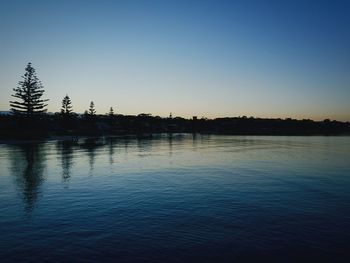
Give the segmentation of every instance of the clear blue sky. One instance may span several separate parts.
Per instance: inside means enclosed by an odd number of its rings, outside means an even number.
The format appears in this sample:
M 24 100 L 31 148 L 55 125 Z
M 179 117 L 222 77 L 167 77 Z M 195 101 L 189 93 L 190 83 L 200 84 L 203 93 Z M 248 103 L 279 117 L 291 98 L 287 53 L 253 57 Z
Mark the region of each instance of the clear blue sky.
M 59 111 L 62 98 L 67 94 L 71 97 L 76 112 L 83 112 L 93 99 L 98 113 L 106 113 L 111 105 L 117 113 L 128 114 L 149 113 L 166 117 L 171 112 L 176 116 L 189 117 L 193 115 L 209 117 L 245 115 L 263 117 L 281 117 L 350 120 L 350 1 L 176 1 L 98 1 L 28 1 L 6 0 L 1 2 L 0 15 L 0 110 L 8 110 L 12 91 L 23 73 L 26 64 L 31 61 L 46 89 L 45 97 L 50 99 L 48 111 Z

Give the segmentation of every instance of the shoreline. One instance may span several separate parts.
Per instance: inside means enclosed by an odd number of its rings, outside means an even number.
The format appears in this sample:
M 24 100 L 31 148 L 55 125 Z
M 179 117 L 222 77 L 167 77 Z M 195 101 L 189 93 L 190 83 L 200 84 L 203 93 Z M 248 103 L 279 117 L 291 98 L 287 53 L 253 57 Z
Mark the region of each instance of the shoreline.
M 168 135 L 201 135 L 199 136 L 207 135 L 222 136 L 245 137 L 302 137 L 350 137 L 350 134 L 287 134 L 248 134 L 210 133 L 206 133 L 176 132 L 161 132 L 159 133 L 144 133 L 114 134 L 92 135 L 54 135 L 46 137 L 40 138 L 0 138 L 0 144 L 9 144 L 13 145 L 18 144 L 22 144 L 41 143 L 55 141 L 64 141 L 69 142 L 76 143 L 80 140 L 93 139 L 116 138 L 130 138 L 151 137 L 156 135 L 161 136 Z

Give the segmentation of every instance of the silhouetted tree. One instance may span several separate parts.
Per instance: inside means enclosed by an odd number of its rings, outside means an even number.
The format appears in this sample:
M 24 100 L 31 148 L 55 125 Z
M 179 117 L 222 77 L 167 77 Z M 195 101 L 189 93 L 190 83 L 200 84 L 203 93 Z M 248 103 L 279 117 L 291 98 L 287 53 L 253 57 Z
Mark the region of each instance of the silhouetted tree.
M 48 110 L 44 108 L 48 107 L 45 103 L 49 99 L 41 99 L 44 92 L 43 86 L 41 82 L 36 75 L 35 70 L 29 62 L 25 69 L 26 73 L 22 76 L 23 80 L 19 82 L 19 87 L 12 89 L 16 93 L 11 96 L 19 99 L 21 101 L 10 101 L 11 111 L 16 114 L 23 114 L 28 116 L 36 114 L 40 114 L 44 113 Z
M 108 112 L 109 122 L 110 129 L 111 131 L 109 132 L 113 132 L 114 129 L 116 124 L 116 120 L 114 112 L 113 107 L 110 107 L 109 114 Z
M 67 95 L 63 98 L 62 103 L 61 113 L 64 115 L 70 115 L 72 112 L 72 105 L 70 97 Z
M 110 107 L 109 114 L 110 117 L 114 117 L 114 112 L 113 107 Z
M 88 112 L 90 116 L 92 116 L 96 114 L 95 105 L 94 107 L 94 102 L 92 101 L 91 100 L 90 105 L 89 112 Z

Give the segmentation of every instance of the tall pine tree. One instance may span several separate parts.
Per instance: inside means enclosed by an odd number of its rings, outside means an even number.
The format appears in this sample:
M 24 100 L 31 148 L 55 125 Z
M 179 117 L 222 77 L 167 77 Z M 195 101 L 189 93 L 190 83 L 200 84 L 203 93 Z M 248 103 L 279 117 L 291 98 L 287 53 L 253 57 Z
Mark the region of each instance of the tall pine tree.
M 16 93 L 12 95 L 12 96 L 20 100 L 18 101 L 10 101 L 11 111 L 16 114 L 18 114 L 30 116 L 44 113 L 47 111 L 45 102 L 49 99 L 41 99 L 44 92 L 43 86 L 41 82 L 36 75 L 35 70 L 29 62 L 25 69 L 25 74 L 22 76 L 23 80 L 19 82 L 19 87 L 12 89 Z
M 109 114 L 108 113 L 109 117 L 114 117 L 114 112 L 113 107 L 110 107 Z
M 72 112 L 72 105 L 70 97 L 67 95 L 63 98 L 62 103 L 61 113 L 64 115 L 70 115 Z
M 91 101 L 90 104 L 89 112 L 88 112 L 90 116 L 94 116 L 96 113 L 95 106 L 93 101 Z

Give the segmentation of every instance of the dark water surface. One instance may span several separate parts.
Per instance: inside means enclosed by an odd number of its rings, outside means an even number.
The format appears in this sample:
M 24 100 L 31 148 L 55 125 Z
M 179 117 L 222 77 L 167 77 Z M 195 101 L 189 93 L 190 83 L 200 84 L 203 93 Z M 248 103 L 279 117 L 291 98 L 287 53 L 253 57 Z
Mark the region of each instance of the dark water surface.
M 323 137 L 197 136 L 177 134 L 134 138 L 80 139 L 77 143 L 54 141 L 32 144 L 0 145 L 0 262 L 350 262 L 350 137 Z

